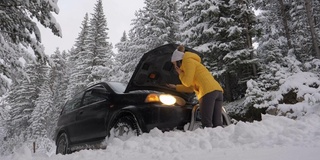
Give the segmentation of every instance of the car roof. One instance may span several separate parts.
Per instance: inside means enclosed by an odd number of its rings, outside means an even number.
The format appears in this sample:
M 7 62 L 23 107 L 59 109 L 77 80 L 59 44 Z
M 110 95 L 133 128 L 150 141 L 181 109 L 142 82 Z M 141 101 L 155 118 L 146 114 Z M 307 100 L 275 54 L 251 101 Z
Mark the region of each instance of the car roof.
M 110 82 L 99 82 L 88 87 L 83 91 L 89 90 L 93 88 L 102 87 L 109 89 L 110 89 L 114 92 L 118 94 L 123 94 L 126 88 L 127 84 L 125 83 L 113 81 L 108 81 Z

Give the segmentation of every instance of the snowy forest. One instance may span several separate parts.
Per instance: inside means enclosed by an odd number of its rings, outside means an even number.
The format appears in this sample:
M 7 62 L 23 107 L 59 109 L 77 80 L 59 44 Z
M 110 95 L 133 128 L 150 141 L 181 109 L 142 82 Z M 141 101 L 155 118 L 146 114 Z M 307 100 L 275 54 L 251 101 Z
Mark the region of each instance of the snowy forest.
M 114 45 L 110 43 L 108 33 L 113 31 L 108 29 L 107 17 L 105 16 L 101 0 L 96 1 L 92 13 L 83 14 L 83 21 L 79 25 L 81 31 L 68 51 L 58 49 L 53 53 L 46 53 L 41 43 L 41 36 L 36 22 L 51 30 L 56 36 L 61 36 L 61 29 L 53 15 L 59 13 L 59 8 L 56 0 L 2 0 L 0 4 L 0 120 L 0 154 L 10 153 L 15 146 L 26 143 L 31 146 L 32 142 L 41 142 L 38 147 L 44 150 L 54 147 L 53 136 L 56 122 L 65 101 L 79 91 L 89 85 L 103 81 L 113 81 L 128 82 L 134 70 L 142 55 L 152 49 L 167 43 L 183 44 L 200 52 L 202 61 L 224 88 L 224 98 L 227 111 L 235 121 L 247 121 L 260 120 L 261 114 L 269 114 L 289 117 L 293 119 L 308 111 L 308 107 L 320 103 L 320 40 L 320 0 L 163 0 L 145 0 L 145 6 L 135 12 L 135 17 L 132 21 L 132 28 L 128 31 L 124 31 L 121 39 Z

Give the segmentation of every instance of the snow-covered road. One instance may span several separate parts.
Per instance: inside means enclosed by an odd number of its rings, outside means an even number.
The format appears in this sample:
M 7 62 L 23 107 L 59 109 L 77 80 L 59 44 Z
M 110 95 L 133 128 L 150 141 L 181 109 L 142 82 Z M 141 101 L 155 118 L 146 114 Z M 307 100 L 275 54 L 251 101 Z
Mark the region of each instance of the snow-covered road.
M 55 155 L 53 148 L 51 153 L 32 153 L 27 147 L 23 146 L 19 148 L 11 155 L 0 158 L 2 160 L 42 160 L 46 159 L 51 160 L 87 160 L 91 159 L 100 160 L 149 160 L 153 159 L 160 160 L 193 160 L 197 159 L 234 160 L 300 160 L 319 160 L 320 156 L 320 109 L 315 109 L 318 110 L 295 120 L 279 116 L 263 115 L 263 120 L 259 122 L 247 123 L 239 122 L 235 125 L 231 125 L 225 128 L 203 129 L 198 129 L 191 132 L 174 131 L 162 133 L 159 129 L 154 129 L 149 133 L 123 141 L 119 139 L 112 139 L 106 150 L 85 150 L 68 155 Z

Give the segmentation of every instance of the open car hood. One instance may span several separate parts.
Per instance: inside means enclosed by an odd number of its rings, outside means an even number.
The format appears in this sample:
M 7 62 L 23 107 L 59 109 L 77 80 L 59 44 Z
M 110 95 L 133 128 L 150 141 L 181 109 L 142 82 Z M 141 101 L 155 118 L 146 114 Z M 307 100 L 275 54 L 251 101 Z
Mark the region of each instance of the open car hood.
M 174 68 L 173 64 L 171 62 L 171 56 L 174 51 L 178 45 L 176 44 L 167 44 L 156 48 L 144 54 L 140 60 L 126 88 L 125 92 L 128 92 L 138 90 L 153 90 L 172 94 L 177 95 L 189 101 L 194 97 L 194 94 L 186 93 L 180 93 L 173 89 L 168 88 L 165 84 L 181 84 L 177 73 Z M 195 53 L 200 54 L 198 52 L 190 48 L 186 47 L 186 51 L 191 51 Z

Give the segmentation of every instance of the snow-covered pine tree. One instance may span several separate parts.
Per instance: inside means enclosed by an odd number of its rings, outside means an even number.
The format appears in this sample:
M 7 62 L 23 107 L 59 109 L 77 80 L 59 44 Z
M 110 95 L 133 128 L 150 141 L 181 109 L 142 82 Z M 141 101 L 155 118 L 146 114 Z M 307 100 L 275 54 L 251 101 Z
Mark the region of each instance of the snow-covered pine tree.
M 68 85 L 68 78 L 67 69 L 68 71 L 67 62 L 67 54 L 64 50 L 61 54 L 58 48 L 52 56 L 51 54 L 51 58 L 55 65 L 50 68 L 49 73 L 49 83 L 47 89 L 50 89 L 52 96 L 52 102 L 54 102 L 52 105 L 52 112 L 49 113 L 50 117 L 47 118 L 48 120 L 47 124 L 48 138 L 53 138 L 54 130 L 56 126 L 57 120 L 61 112 L 63 106 L 66 100 L 66 89 Z
M 145 6 L 136 13 L 136 19 L 134 19 L 132 23 L 133 27 L 130 31 L 129 37 L 132 42 L 136 45 L 143 44 L 144 49 L 139 52 L 145 53 L 145 52 L 164 44 L 171 43 L 176 43 L 177 39 L 176 35 L 178 34 L 178 22 L 179 22 L 177 1 L 167 0 L 160 1 L 156 0 L 145 0 Z
M 314 21 L 315 25 L 316 33 L 318 33 L 318 37 L 320 40 L 320 34 L 319 36 L 320 30 L 320 1 L 318 0 L 314 0 L 313 2 L 312 0 L 313 11 Z
M 216 43 L 218 47 L 212 47 L 217 51 L 222 51 L 219 53 L 225 56 L 221 59 L 225 67 L 225 71 L 222 75 L 224 82 L 226 99 L 232 100 L 236 100 L 244 97 L 247 88 L 246 81 L 250 79 L 254 79 L 257 77 L 258 59 L 256 58 L 255 51 L 253 48 L 253 44 L 252 39 L 257 36 L 258 32 L 257 24 L 257 20 L 251 4 L 246 0 L 240 0 L 238 1 L 228 1 L 230 2 L 225 4 L 230 6 L 229 7 L 231 15 L 229 15 L 232 20 L 229 22 L 227 22 L 227 30 L 217 33 L 222 37 L 218 37 L 215 39 L 224 43 Z M 222 15 L 228 16 L 228 12 L 224 12 L 224 7 L 220 7 Z M 229 52 L 224 55 L 225 51 Z
M 21 44 L 27 47 L 31 46 L 30 47 L 34 49 L 36 54 L 39 58 L 43 57 L 43 53 L 40 53 L 36 51 L 39 46 L 39 42 L 41 42 L 41 36 L 37 24 L 33 21 L 33 17 L 34 18 L 41 23 L 40 24 L 47 28 L 50 28 L 53 33 L 58 36 L 61 36 L 61 32 L 59 24 L 56 21 L 52 13 L 59 14 L 59 9 L 57 5 L 57 1 L 47 0 L 31 1 L 9 0 L 11 1 L 5 0 L 0 2 L 0 9 L 2 13 L 0 16 L 1 21 L 0 30 L 2 34 L 6 34 L 6 39 L 13 43 L 17 44 Z M 35 36 L 36 40 L 32 37 Z
M 296 44 L 306 44 L 302 46 L 307 46 L 304 51 L 299 53 L 300 54 L 307 54 L 307 55 L 315 57 L 319 59 L 319 54 L 320 56 L 319 50 L 319 40 L 320 36 L 319 32 L 318 32 L 320 28 L 319 25 L 319 11 L 320 1 L 316 0 L 299 0 L 291 2 L 291 6 L 289 2 L 287 5 L 290 10 L 287 12 L 291 15 L 288 16 L 291 18 L 293 27 L 298 26 L 297 28 L 293 28 L 292 30 L 294 34 L 298 35 L 302 36 L 298 38 L 298 37 L 294 36 L 294 39 L 299 42 L 296 42 Z M 305 41 L 305 42 L 298 41 L 301 40 L 300 39 Z M 298 30 L 298 33 L 299 34 L 296 33 L 296 29 Z M 300 32 L 303 30 L 305 33 Z M 300 60 L 304 61 L 304 58 Z
M 270 47 L 275 48 L 272 50 L 280 49 L 276 52 L 273 52 L 273 54 L 263 54 L 270 57 L 274 54 L 282 54 L 283 57 L 289 54 L 294 54 L 300 61 L 304 61 L 309 59 L 310 55 L 312 55 L 312 40 L 307 23 L 308 23 L 307 18 L 304 0 L 290 1 L 286 1 L 282 0 L 274 1 L 267 0 L 267 1 L 257 0 L 253 3 L 256 9 L 260 10 L 259 18 L 261 23 L 261 28 L 263 28 L 263 36 L 256 40 L 260 43 L 259 46 L 263 45 L 264 46 L 270 45 Z
M 44 76 L 48 71 L 48 66 L 44 63 L 42 64 L 28 63 L 26 69 L 27 76 L 19 83 L 14 84 L 12 89 L 9 92 L 8 96 L 6 100 L 11 109 L 9 110 L 10 118 L 7 122 L 8 136 L 8 149 L 12 149 L 12 145 L 16 145 L 18 143 L 22 143 L 28 139 L 28 133 L 26 129 L 30 126 L 30 121 L 31 115 L 35 108 L 35 102 L 39 95 L 40 91 L 40 87 L 44 82 Z
M 107 41 L 109 40 L 108 33 L 107 20 L 103 11 L 102 0 L 98 0 L 94 8 L 94 12 L 91 17 L 89 23 L 90 25 L 89 30 L 89 34 L 88 38 L 86 42 L 88 45 L 88 56 L 83 59 L 83 64 L 88 64 L 88 68 L 91 72 L 88 78 L 90 83 L 93 83 L 106 80 L 110 77 L 109 72 L 113 70 L 114 64 L 113 65 L 114 54 L 112 50 L 112 44 Z
M 183 16 L 183 20 L 181 25 L 182 39 L 185 44 L 203 53 L 203 63 L 216 75 L 218 79 L 223 85 L 225 92 L 225 99 L 228 101 L 232 101 L 240 98 L 244 96 L 246 88 L 246 80 L 252 77 L 256 74 L 255 70 L 256 60 L 253 56 L 254 54 L 252 39 L 257 33 L 255 25 L 256 22 L 255 15 L 250 5 L 247 1 L 212 0 L 200 1 L 189 1 L 181 0 L 181 12 Z
M 83 89 L 89 82 L 88 77 L 90 74 L 89 62 L 87 62 L 91 60 L 89 58 L 88 42 L 87 44 L 89 33 L 89 18 L 87 13 L 86 13 L 81 25 L 81 29 L 80 33 L 79 33 L 74 46 L 70 51 L 68 62 L 69 82 L 68 88 L 67 91 L 67 98 L 71 97 L 78 92 L 78 91 Z
M 33 60 L 32 54 L 28 53 L 28 51 L 24 48 L 7 40 L 6 35 L 3 35 L 0 30 L 0 59 L 1 57 L 0 66 L 0 95 L 2 95 L 7 92 L 10 88 L 10 85 L 20 80 L 26 74 L 24 70 L 23 60 L 28 62 Z
M 308 22 L 309 29 L 311 36 L 314 56 L 319 59 L 320 59 L 319 38 L 318 39 L 319 34 L 317 33 L 316 32 L 315 24 L 314 19 L 314 15 L 313 8 L 314 8 L 313 4 L 311 0 L 304 0 L 305 2 L 305 6 L 307 18 L 307 22 Z
M 125 30 L 123 33 L 123 35 L 120 39 L 120 42 L 124 42 L 128 41 L 128 38 Z
M 115 46 L 117 49 L 117 53 L 115 57 L 115 60 L 120 63 L 121 66 L 129 62 L 130 61 L 127 57 L 129 53 L 129 40 L 127 35 L 125 31 L 124 31 L 119 43 L 118 42 Z
M 261 23 L 261 27 L 263 31 L 263 36 L 259 37 L 257 40 L 259 43 L 257 50 L 258 56 L 261 60 L 262 64 L 266 65 L 263 70 L 262 77 L 263 75 L 266 79 L 263 80 L 266 86 L 266 90 L 273 90 L 280 86 L 277 82 L 279 78 L 275 75 L 265 76 L 271 73 L 275 74 L 279 71 L 281 67 L 290 67 L 288 60 L 297 57 L 299 61 L 304 61 L 310 58 L 312 45 L 310 33 L 308 27 L 306 27 L 307 20 L 306 12 L 303 0 L 293 1 L 285 1 L 281 0 L 277 1 L 265 1 L 257 0 L 254 4 L 257 9 L 261 10 L 259 17 Z M 300 63 L 301 62 L 297 62 L 294 69 L 289 69 L 290 72 L 293 73 L 299 72 L 302 68 L 299 67 Z
M 126 83 L 129 81 L 131 75 L 130 71 L 132 70 L 126 67 L 121 67 L 130 62 L 130 60 L 128 57 L 130 50 L 129 44 L 129 40 L 127 35 L 125 31 L 124 30 L 123 35 L 120 39 L 120 42 L 115 45 L 115 46 L 117 49 L 117 53 L 115 56 L 115 67 L 113 71 L 116 74 L 111 74 L 112 76 L 110 80 L 113 81 L 118 81 Z
M 75 68 L 75 60 L 77 57 L 74 46 L 67 52 L 66 56 L 67 54 L 66 58 L 67 62 L 66 66 L 67 66 L 66 70 L 67 76 L 68 85 L 66 91 L 66 97 L 67 99 L 72 97 L 75 93 L 77 90 L 75 85 L 72 85 L 77 83 L 76 79 L 75 78 L 74 79 L 72 75 L 76 73 Z
M 159 1 L 157 0 L 145 0 L 145 5 L 142 9 L 138 10 L 135 14 L 135 18 L 132 23 L 133 28 L 129 32 L 129 40 L 128 44 L 129 50 L 123 57 L 125 57 L 127 63 L 124 65 L 122 67 L 124 71 L 129 70 L 128 76 L 130 77 L 135 68 L 139 61 L 142 55 L 148 51 L 164 44 L 171 43 L 177 43 L 178 25 L 179 19 L 176 1 L 168 0 Z
M 298 107 L 292 110 L 290 107 L 295 105 L 295 103 L 302 104 L 315 103 L 319 101 L 317 97 L 318 93 L 312 93 L 312 97 L 306 90 L 310 91 L 319 86 L 317 83 L 317 78 L 319 67 L 316 66 L 320 63 L 318 59 L 313 59 L 311 55 L 313 54 L 311 36 L 307 23 L 305 3 L 303 0 L 293 1 L 285 1 L 281 0 L 275 1 L 263 1 L 257 0 L 254 4 L 260 11 L 259 18 L 262 30 L 263 31 L 262 36 L 257 39 L 259 43 L 257 50 L 257 55 L 260 60 L 262 68 L 261 73 L 258 79 L 252 80 L 247 83 L 248 88 L 244 105 L 247 106 L 253 106 L 257 108 L 267 108 L 269 113 L 285 115 L 287 114 L 294 115 L 294 110 L 304 109 Z M 295 85 L 286 86 L 288 81 L 295 81 Z M 281 111 L 281 106 L 289 106 L 285 110 Z M 308 78 L 302 78 L 301 75 L 303 75 Z M 314 84 L 310 85 L 310 80 Z M 313 61 L 306 62 L 311 59 Z M 296 77 L 301 77 L 301 79 Z M 302 85 L 304 89 L 301 88 Z
M 10 118 L 9 113 L 9 109 L 6 103 L 2 100 L 0 100 L 0 142 L 2 145 L 0 147 L 0 155 L 6 150 L 6 146 L 4 145 L 7 138 L 7 125 L 6 123 L 9 119 Z
M 41 37 L 40 32 L 34 20 L 36 20 L 45 27 L 50 29 L 56 36 L 61 36 L 61 30 L 59 25 L 55 19 L 52 13 L 59 14 L 59 9 L 57 5 L 57 1 L 51 0 L 26 1 L 14 0 L 6 0 L 4 1 L 0 1 L 0 8 L 1 12 L 0 17 L 1 24 L 0 25 L 0 43 L 2 47 L 0 49 L 0 58 L 3 59 L 3 63 L 1 60 L 0 79 L 0 89 L 2 90 L 7 89 L 9 84 L 6 79 L 10 79 L 15 81 L 15 69 L 12 68 L 16 66 L 16 70 L 21 70 L 20 62 L 16 60 L 20 58 L 22 53 L 25 54 L 27 51 L 19 52 L 23 49 L 16 49 L 19 48 L 32 48 L 37 59 L 46 60 L 48 57 L 44 53 L 44 49 L 41 43 Z
M 152 48 L 155 48 L 161 45 L 169 43 L 176 43 L 177 39 L 175 34 L 179 34 L 178 31 L 178 23 L 179 21 L 177 3 L 176 1 L 168 0 L 164 0 L 160 1 L 156 0 L 146 0 L 145 2 L 146 6 L 144 9 L 144 20 L 142 21 L 145 25 L 144 27 L 145 33 L 147 33 L 146 37 L 141 37 L 146 43 L 147 41 L 148 46 Z
M 54 81 L 57 77 L 53 77 L 52 72 L 47 72 L 47 74 L 43 75 L 44 81 L 41 85 L 39 89 L 39 95 L 35 102 L 35 107 L 33 111 L 30 116 L 28 123 L 30 124 L 26 130 L 27 134 L 27 138 L 26 139 L 28 144 L 33 144 L 31 143 L 36 142 L 38 152 L 42 152 L 47 153 L 55 145 L 52 141 L 56 125 L 57 119 L 58 111 L 61 111 L 61 107 L 55 108 L 55 104 L 61 104 L 62 97 L 60 100 L 54 101 L 54 95 L 52 86 Z
M 187 0 L 180 0 L 181 3 L 179 9 L 181 13 L 182 17 L 180 26 L 181 38 L 183 44 L 187 45 L 193 48 L 197 47 L 199 51 L 203 52 L 207 52 L 210 46 L 204 46 L 208 43 L 213 41 L 212 37 L 213 37 L 216 32 L 213 27 L 214 23 L 219 20 L 218 17 L 219 11 L 218 5 L 223 2 L 210 0 L 209 1 Z
M 259 42 L 257 50 L 259 58 L 265 62 L 265 63 L 273 61 L 277 61 L 281 62 L 283 60 L 279 60 L 284 56 L 282 55 L 287 55 L 289 49 L 288 48 L 288 44 L 290 44 L 291 40 L 286 38 L 284 33 L 281 16 L 280 10 L 278 2 L 274 1 L 267 1 L 257 0 L 254 4 L 255 6 L 260 12 L 258 16 L 260 23 L 260 27 L 262 30 L 262 36 L 257 38 L 256 41 L 258 44 Z
M 133 29 L 132 27 L 128 34 L 129 37 L 129 41 L 125 43 L 127 43 L 128 48 L 127 52 L 119 53 L 124 55 L 119 55 L 119 57 L 121 56 L 123 60 L 123 65 L 121 66 L 121 70 L 125 72 L 127 74 L 125 78 L 123 80 L 127 82 L 129 81 L 129 79 L 133 73 L 134 70 L 143 54 L 152 48 L 148 46 L 148 43 L 143 41 L 143 38 L 147 36 L 144 29 L 145 28 L 144 23 L 144 14 L 143 16 L 144 11 L 140 9 L 140 10 L 135 13 L 135 17 L 136 18 L 132 20 Z
M 49 82 L 48 71 L 47 74 L 43 75 L 44 79 L 45 79 L 41 86 L 40 85 L 38 97 L 35 101 L 35 106 L 28 120 L 29 125 L 27 129 L 27 140 L 35 140 L 42 137 L 46 137 L 46 138 L 50 137 L 49 128 L 51 127 L 50 123 L 52 123 L 52 119 L 50 117 L 52 116 L 53 110 L 53 104 L 52 91 L 50 88 Z M 50 129 L 51 132 L 53 130 L 51 129 Z

